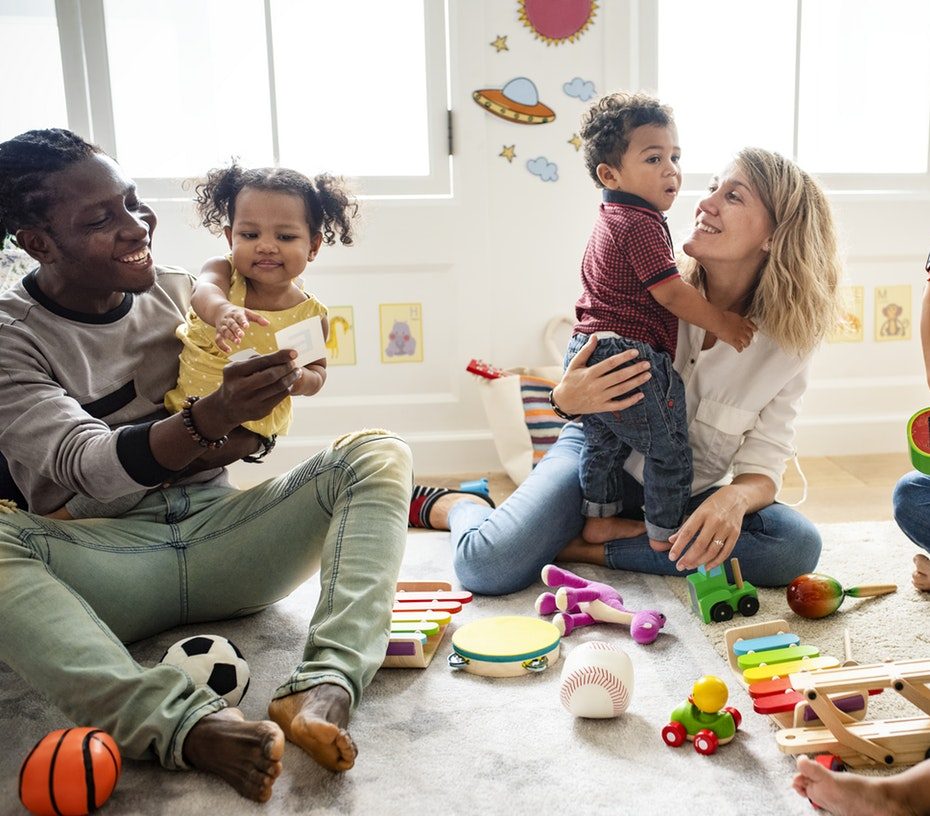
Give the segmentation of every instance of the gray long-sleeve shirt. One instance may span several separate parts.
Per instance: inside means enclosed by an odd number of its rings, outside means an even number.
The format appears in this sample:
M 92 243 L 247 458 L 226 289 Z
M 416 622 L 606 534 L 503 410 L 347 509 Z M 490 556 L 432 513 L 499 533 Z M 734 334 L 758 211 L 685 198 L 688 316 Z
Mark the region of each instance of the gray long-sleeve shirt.
M 57 509 L 78 495 L 106 503 L 158 485 L 173 474 L 154 460 L 148 441 L 148 422 L 165 416 L 163 395 L 176 384 L 180 343 L 173 334 L 188 308 L 194 277 L 179 268 L 158 267 L 155 286 L 143 295 L 126 294 L 120 305 L 104 315 L 81 314 L 63 308 L 43 295 L 32 272 L 0 296 L 0 451 L 8 458 L 11 474 L 35 513 L 44 514 Z M 196 474 L 190 481 L 203 482 L 223 477 L 223 468 Z

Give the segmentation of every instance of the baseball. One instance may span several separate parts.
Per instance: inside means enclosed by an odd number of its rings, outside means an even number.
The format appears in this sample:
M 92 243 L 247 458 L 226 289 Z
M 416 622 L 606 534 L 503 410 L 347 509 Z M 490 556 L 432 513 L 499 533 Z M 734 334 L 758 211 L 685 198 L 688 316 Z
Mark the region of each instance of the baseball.
M 591 641 L 574 648 L 563 662 L 560 685 L 560 699 L 563 706 L 576 717 L 593 718 L 609 718 L 619 716 L 628 708 L 633 691 L 634 676 L 632 663 L 628 655 L 621 648 L 602 641 Z

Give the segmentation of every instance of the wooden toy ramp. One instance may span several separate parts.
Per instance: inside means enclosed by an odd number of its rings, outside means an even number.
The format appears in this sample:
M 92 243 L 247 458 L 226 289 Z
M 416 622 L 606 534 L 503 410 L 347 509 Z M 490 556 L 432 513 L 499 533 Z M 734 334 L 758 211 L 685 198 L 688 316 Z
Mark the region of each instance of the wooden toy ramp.
M 452 591 L 450 583 L 443 582 L 413 581 L 398 583 L 392 615 L 391 632 L 383 668 L 426 668 L 433 658 L 453 615 L 462 610 L 462 604 L 472 601 L 472 593 L 465 591 Z
M 775 735 L 779 748 L 786 753 L 834 753 L 852 767 L 880 764 L 889 766 L 914 764 L 930 757 L 930 663 L 930 659 L 917 659 L 792 674 L 790 678 L 793 688 L 800 690 L 807 703 L 817 713 L 823 727 L 786 728 Z M 848 720 L 836 707 L 830 695 L 842 694 L 863 687 L 892 689 L 916 706 L 927 716 L 856 722 Z

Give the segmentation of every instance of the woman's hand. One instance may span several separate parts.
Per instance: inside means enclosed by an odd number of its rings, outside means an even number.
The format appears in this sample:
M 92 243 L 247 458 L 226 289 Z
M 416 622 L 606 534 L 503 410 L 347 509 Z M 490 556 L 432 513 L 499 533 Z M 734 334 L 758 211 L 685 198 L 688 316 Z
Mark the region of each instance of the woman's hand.
M 770 477 L 756 473 L 744 473 L 735 477 L 731 484 L 721 487 L 707 498 L 686 520 L 678 532 L 669 537 L 673 546 L 668 552 L 670 560 L 677 561 L 678 570 L 694 569 L 701 565 L 709 569 L 719 565 L 729 558 L 737 543 L 745 516 L 773 504 L 777 487 Z
M 644 395 L 638 391 L 623 399 L 614 399 L 634 391 L 651 378 L 649 371 L 650 364 L 646 361 L 631 363 L 638 355 L 638 351 L 632 349 L 613 356 L 587 368 L 587 362 L 597 347 L 597 338 L 593 335 L 569 363 L 560 382 L 553 390 L 553 398 L 561 410 L 572 415 L 621 411 L 640 401 Z
M 668 554 L 670 559 L 677 562 L 677 570 L 694 569 L 703 564 L 708 570 L 723 563 L 731 554 L 738 540 L 746 510 L 746 501 L 742 493 L 732 485 L 727 485 L 714 492 L 689 516 L 681 527 L 669 540 L 673 545 Z

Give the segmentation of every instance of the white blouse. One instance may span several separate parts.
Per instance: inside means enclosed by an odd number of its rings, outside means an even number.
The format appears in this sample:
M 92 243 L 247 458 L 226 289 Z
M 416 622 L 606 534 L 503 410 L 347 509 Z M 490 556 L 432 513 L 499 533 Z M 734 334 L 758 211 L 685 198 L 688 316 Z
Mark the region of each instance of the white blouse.
M 702 350 L 705 330 L 680 321 L 674 367 L 682 377 L 685 386 L 689 441 L 693 452 L 694 475 L 691 493 L 697 494 L 714 485 L 728 483 L 735 476 L 745 473 L 756 473 L 768 476 L 779 491 L 787 460 L 794 455 L 795 419 L 808 384 L 812 353 L 801 357 L 787 353 L 762 331 L 756 333 L 750 346 L 740 353 L 719 339 L 711 349 Z M 643 482 L 643 456 L 634 450 L 624 467 L 639 481 Z

